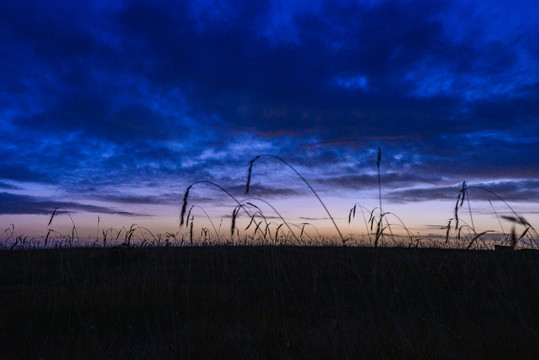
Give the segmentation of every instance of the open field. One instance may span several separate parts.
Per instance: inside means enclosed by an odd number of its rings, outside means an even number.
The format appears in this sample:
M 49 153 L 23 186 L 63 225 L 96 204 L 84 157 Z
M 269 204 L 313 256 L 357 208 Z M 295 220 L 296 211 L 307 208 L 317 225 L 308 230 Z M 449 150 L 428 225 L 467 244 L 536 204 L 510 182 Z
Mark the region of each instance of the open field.
M 539 353 L 539 252 L 531 250 L 509 251 L 474 251 L 439 249 L 237 246 L 208 247 L 82 248 L 0 251 L 0 341 L 2 359 L 56 359 L 79 358 L 97 359 L 194 358 L 429 358 L 433 359 L 490 358 L 537 359 Z

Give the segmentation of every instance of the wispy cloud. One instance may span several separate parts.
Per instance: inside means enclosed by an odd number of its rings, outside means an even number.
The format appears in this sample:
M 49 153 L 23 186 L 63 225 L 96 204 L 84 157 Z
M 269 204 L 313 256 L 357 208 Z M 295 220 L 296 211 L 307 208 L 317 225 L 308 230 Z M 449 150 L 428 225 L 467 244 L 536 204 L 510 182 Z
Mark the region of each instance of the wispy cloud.
M 55 201 L 49 199 L 25 195 L 17 195 L 4 192 L 0 192 L 0 214 L 4 215 L 8 214 L 12 215 L 19 214 L 51 214 L 57 207 L 63 211 L 67 210 L 76 212 L 80 211 L 107 214 L 114 214 L 128 216 L 141 216 L 143 215 L 130 212 L 121 211 L 105 207 L 91 205 L 74 202 Z
M 346 175 L 331 177 L 320 178 L 316 180 L 318 183 L 323 184 L 332 188 L 341 188 L 359 190 L 371 189 L 378 186 L 378 176 L 375 174 L 365 174 L 361 175 Z M 410 174 L 404 173 L 385 173 L 382 179 L 384 188 L 396 188 L 410 186 L 415 184 L 428 183 L 433 184 L 440 183 L 442 179 L 438 176 L 433 176 L 429 177 L 425 175 Z
M 472 183 L 468 184 L 470 196 L 473 200 L 488 200 L 499 201 L 498 197 L 493 195 L 492 191 L 506 201 L 525 202 L 535 202 L 539 201 L 539 181 L 535 179 L 524 180 L 505 181 L 490 183 Z M 457 185 L 453 186 L 434 186 L 392 191 L 385 196 L 394 201 L 404 201 L 408 202 L 446 200 L 455 200 L 463 185 Z M 487 189 L 488 191 L 482 190 Z

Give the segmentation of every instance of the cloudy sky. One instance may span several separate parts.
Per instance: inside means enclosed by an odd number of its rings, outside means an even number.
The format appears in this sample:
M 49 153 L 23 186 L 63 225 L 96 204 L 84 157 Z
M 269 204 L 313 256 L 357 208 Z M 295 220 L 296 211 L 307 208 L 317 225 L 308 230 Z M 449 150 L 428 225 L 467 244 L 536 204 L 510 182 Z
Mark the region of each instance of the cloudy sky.
M 121 1 L 18 1 L 0 2 L 0 223 L 36 233 L 46 232 L 49 215 L 57 207 L 70 210 L 80 231 L 95 231 L 98 215 L 103 227 L 137 223 L 158 231 L 177 230 L 183 192 L 190 183 L 201 180 L 213 181 L 242 199 L 249 161 L 257 155 L 272 154 L 289 162 L 312 184 L 346 233 L 354 231 L 346 223 L 348 211 L 355 203 L 374 209 L 378 200 L 376 161 L 378 145 L 382 150 L 381 172 L 385 209 L 399 214 L 412 228 L 422 231 L 447 222 L 452 215 L 452 206 L 462 180 L 494 190 L 536 225 L 539 217 L 539 10 L 536 0 L 437 1 L 386 1 L 382 0 L 332 1 Z M 271 202 L 289 220 L 298 223 L 309 221 L 330 228 L 326 214 L 299 178 L 281 162 L 262 157 L 253 165 L 251 197 Z M 191 190 L 191 203 L 200 205 L 217 219 L 229 216 L 235 204 L 211 187 L 198 184 Z M 483 191 L 470 192 L 473 207 L 480 210 L 493 197 Z M 495 216 L 486 214 L 486 221 L 495 221 Z M 501 213 L 503 205 L 492 202 Z

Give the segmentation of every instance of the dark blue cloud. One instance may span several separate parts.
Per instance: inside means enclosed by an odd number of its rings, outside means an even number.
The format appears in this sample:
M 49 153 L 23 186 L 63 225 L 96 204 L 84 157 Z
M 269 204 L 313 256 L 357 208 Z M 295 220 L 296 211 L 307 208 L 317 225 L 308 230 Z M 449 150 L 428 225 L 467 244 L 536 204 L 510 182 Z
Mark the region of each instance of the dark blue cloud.
M 36 171 L 31 170 L 27 165 L 10 165 L 4 164 L 0 169 L 0 179 L 12 180 L 24 182 L 39 182 L 46 183 L 52 181 L 47 174 L 40 173 Z
M 87 136 L 121 142 L 137 142 L 148 139 L 167 139 L 170 131 L 163 116 L 140 104 L 129 105 L 116 110 L 111 102 L 102 96 L 90 96 L 86 94 L 71 94 L 70 96 L 53 104 L 50 110 L 20 119 L 18 123 L 24 127 L 39 130 L 45 133 L 56 133 L 56 135 L 63 135 L 80 132 Z

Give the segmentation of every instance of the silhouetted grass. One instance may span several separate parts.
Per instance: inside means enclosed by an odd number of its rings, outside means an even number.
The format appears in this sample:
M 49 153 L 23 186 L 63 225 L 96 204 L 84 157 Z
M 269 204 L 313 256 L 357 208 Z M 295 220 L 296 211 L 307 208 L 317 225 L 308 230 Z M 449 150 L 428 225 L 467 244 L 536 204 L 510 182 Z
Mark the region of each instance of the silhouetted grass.
M 111 229 L 103 230 L 102 240 L 99 239 L 99 216 L 97 234 L 93 246 L 112 246 L 137 247 L 163 245 L 248 245 L 315 245 L 372 246 L 438 247 L 451 248 L 482 249 L 502 248 L 500 243 L 509 243 L 513 250 L 520 248 L 536 248 L 539 244 L 539 233 L 524 217 L 520 215 L 500 196 L 489 189 L 475 185 L 470 186 L 464 181 L 458 192 L 454 208 L 454 215 L 445 226 L 440 226 L 440 230 L 445 230 L 445 242 L 435 236 L 414 235 L 398 215 L 392 212 L 382 210 L 381 165 L 382 154 L 379 146 L 376 161 L 378 180 L 378 193 L 379 207 L 370 210 L 357 203 L 348 211 L 348 224 L 355 218 L 357 208 L 361 211 L 365 227 L 365 234 L 359 238 L 344 237 L 334 218 L 322 199 L 306 178 L 294 167 L 282 158 L 272 155 L 259 155 L 248 162 L 246 189 L 245 196 L 249 193 L 254 163 L 260 159 L 267 158 L 276 160 L 290 168 L 307 186 L 323 208 L 334 226 L 338 237 L 322 237 L 316 228 L 317 236 L 313 237 L 304 228 L 309 223 L 295 224 L 287 221 L 276 208 L 264 199 L 256 198 L 239 199 L 224 187 L 214 182 L 206 180 L 196 181 L 188 186 L 184 194 L 179 223 L 181 229 L 185 225 L 187 232 L 168 233 L 155 235 L 147 228 L 134 224 L 128 229 L 124 228 L 118 231 Z M 51 228 L 52 221 L 59 214 L 55 208 L 47 225 L 48 231 L 44 237 L 34 238 L 22 235 L 15 235 L 15 228 L 12 223 L 3 233 L 10 234 L 0 242 L 0 248 L 19 249 L 46 247 L 74 247 L 89 244 L 80 240 L 73 218 L 66 209 L 60 211 L 69 215 L 72 225 L 71 234 L 63 234 Z M 223 236 L 215 226 L 213 220 L 200 205 L 192 204 L 187 211 L 190 192 L 194 186 L 201 184 L 211 185 L 227 195 L 235 204 L 232 210 L 230 233 L 230 237 Z M 495 233 L 494 230 L 480 230 L 476 228 L 469 194 L 470 190 L 486 192 L 495 200 L 500 201 L 513 215 L 499 215 L 491 200 L 487 199 L 502 230 L 501 238 L 486 239 L 485 235 Z M 198 208 L 209 222 L 213 231 L 213 236 L 208 228 L 200 227 L 200 237 L 194 231 L 195 212 Z M 267 217 L 253 201 L 265 203 L 281 221 L 269 222 Z M 244 229 L 240 229 L 237 222 L 241 212 L 245 213 L 249 219 L 248 224 Z M 459 212 L 466 202 L 468 208 L 469 222 L 463 220 Z M 506 234 L 500 218 L 512 224 L 511 233 Z M 397 227 L 401 234 L 394 234 L 392 227 Z M 517 235 L 517 225 L 523 231 Z M 370 215 L 368 221 L 365 215 L 365 211 Z M 309 239 L 308 243 L 303 239 L 304 235 Z M 398 222 L 390 222 L 390 217 Z

